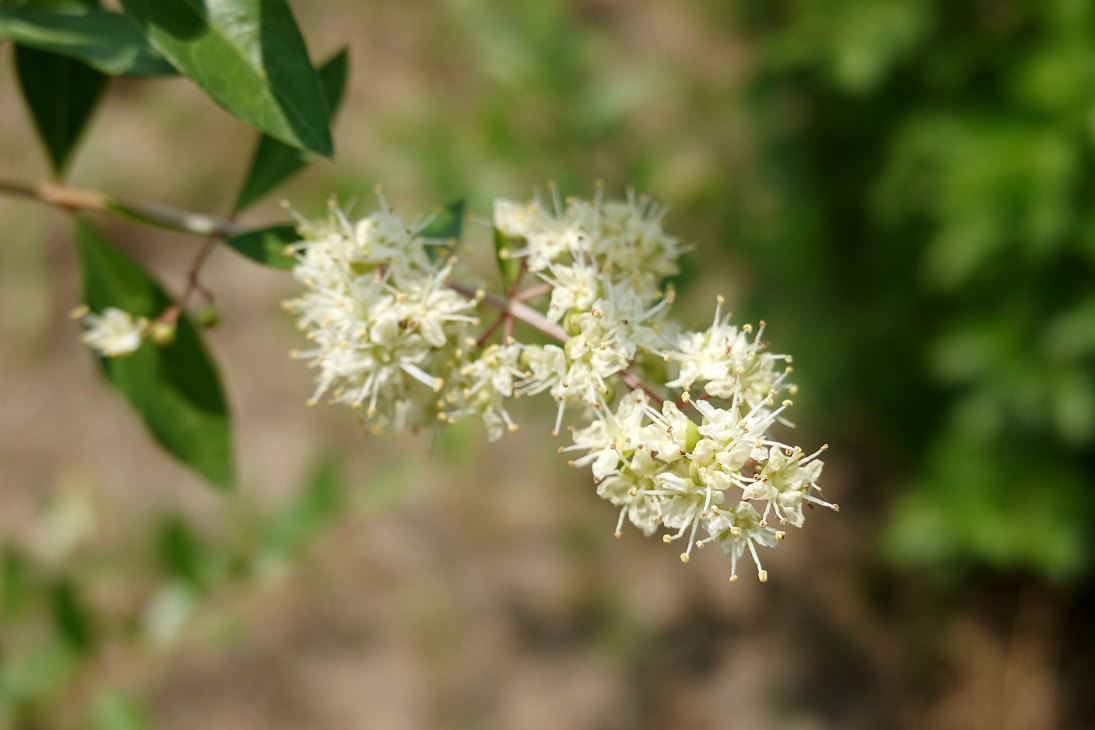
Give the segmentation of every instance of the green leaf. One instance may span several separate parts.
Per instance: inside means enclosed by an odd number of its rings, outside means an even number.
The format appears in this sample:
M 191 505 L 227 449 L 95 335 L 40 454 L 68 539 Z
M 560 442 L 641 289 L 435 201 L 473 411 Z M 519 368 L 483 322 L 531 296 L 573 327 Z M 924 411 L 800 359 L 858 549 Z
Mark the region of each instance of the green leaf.
M 78 657 L 69 644 L 61 638 L 53 637 L 45 643 L 34 647 L 29 654 L 20 656 L 5 655 L 5 660 L 0 663 L 0 700 L 15 705 L 46 700 L 57 693 L 71 678 L 77 668 Z
M 113 690 L 103 690 L 96 697 L 91 707 L 92 729 L 97 730 L 151 730 L 153 726 L 144 710 L 131 699 Z
M 333 153 L 327 108 L 319 78 L 308 57 L 306 47 L 286 0 L 121 0 L 126 12 L 141 28 L 150 44 L 210 97 L 233 115 L 287 144 L 330 157 Z
M 286 253 L 286 247 L 299 241 L 301 237 L 294 224 L 279 224 L 273 226 L 257 229 L 233 236 L 225 240 L 225 244 L 254 261 L 279 269 L 291 269 L 296 263 L 295 257 Z
M 54 585 L 52 593 L 52 611 L 54 623 L 60 635 L 72 650 L 82 653 L 91 652 L 95 640 L 92 622 L 82 598 L 72 582 L 64 581 Z
M 496 263 L 504 286 L 507 290 L 516 283 L 520 270 L 520 261 L 512 257 L 511 254 L 515 247 L 514 242 L 510 239 L 499 229 L 495 226 L 493 233 Z
M 423 238 L 450 241 L 460 240 L 464 221 L 466 204 L 464 199 L 459 199 L 449 204 L 437 212 L 428 222 L 425 226 L 416 232 L 417 236 Z
M 35 8 L 0 6 L 0 40 L 10 40 L 18 45 L 56 53 L 78 60 L 108 75 L 156 76 L 175 74 L 174 68 L 149 46 L 137 28 L 124 15 L 95 8 L 64 8 L 62 12 Z
M 55 53 L 24 47 L 16 47 L 15 57 L 20 87 L 33 116 L 36 128 L 47 150 L 54 171 L 58 176 L 62 172 L 91 114 L 105 90 L 106 80 L 104 75 L 81 62 Z
M 333 460 L 326 460 L 318 467 L 302 495 L 290 505 L 268 525 L 264 541 L 268 549 L 275 553 L 285 555 L 299 550 L 336 511 L 341 501 L 343 477 L 340 465 Z
M 190 586 L 196 588 L 203 587 L 207 581 L 208 556 L 200 541 L 188 524 L 179 516 L 172 516 L 162 526 L 159 537 L 159 550 L 161 559 L 171 574 Z
M 7 546 L 0 558 L 0 615 L 7 617 L 15 616 L 20 612 L 28 597 L 31 582 L 28 565 L 24 556 L 12 546 Z
M 313 154 L 287 145 L 267 135 L 262 135 L 257 144 L 246 179 L 233 210 L 238 213 L 278 186 L 315 158 Z M 328 107 L 328 114 L 333 118 L 342 100 L 348 73 L 348 49 L 343 49 L 319 68 L 318 72 Z
M 218 486 L 231 489 L 235 480 L 230 443 L 230 419 L 217 370 L 207 353 L 198 332 L 185 314 L 178 318 L 176 338 L 171 344 L 159 347 L 146 340 L 134 354 L 124 358 L 100 359 L 106 377 L 140 415 L 153 436 L 166 450 Z M 93 311 L 100 312 L 109 306 L 153 320 L 172 304 L 165 292 L 141 266 L 114 248 L 87 223 L 79 221 L 77 231 L 77 241 L 82 263 L 86 301 Z

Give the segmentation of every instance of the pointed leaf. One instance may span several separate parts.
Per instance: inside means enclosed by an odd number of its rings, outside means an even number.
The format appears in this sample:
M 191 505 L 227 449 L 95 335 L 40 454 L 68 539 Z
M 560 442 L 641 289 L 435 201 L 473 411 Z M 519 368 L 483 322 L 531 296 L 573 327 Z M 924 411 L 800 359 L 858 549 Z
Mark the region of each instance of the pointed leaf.
M 279 269 L 291 269 L 296 263 L 295 258 L 287 252 L 287 246 L 302 240 L 294 224 L 281 224 L 250 231 L 227 238 L 224 243 L 239 253 L 257 262 Z
M 192 588 L 199 589 L 206 585 L 208 576 L 209 557 L 206 549 L 188 523 L 178 516 L 172 516 L 161 527 L 159 537 L 159 548 L 161 560 L 171 575 Z
M 91 618 L 79 592 L 73 583 L 64 581 L 54 585 L 52 593 L 52 610 L 54 622 L 59 634 L 72 649 L 81 653 L 89 653 L 95 644 L 95 633 Z
M 169 345 L 158 346 L 146 340 L 134 354 L 124 358 L 100 359 L 106 377 L 140 415 L 154 437 L 166 450 L 218 486 L 231 488 L 235 479 L 230 444 L 230 418 L 217 371 L 189 318 L 182 314 L 178 320 L 175 341 Z M 77 241 L 82 263 L 86 300 L 89 307 L 98 312 L 112 306 L 151 320 L 160 315 L 172 303 L 164 291 L 140 265 L 117 250 L 85 222 L 79 222 L 77 232 Z
M 238 213 L 278 186 L 315 158 L 315 154 L 282 143 L 267 135 L 262 135 L 256 147 L 245 182 L 233 210 Z M 333 118 L 342 100 L 348 71 L 348 49 L 343 49 L 318 69 L 330 117 Z
M 327 108 L 319 78 L 308 57 L 306 47 L 286 0 L 121 0 L 126 12 L 141 28 L 148 42 L 211 98 L 235 116 L 287 144 L 330 157 L 333 153 Z
M 0 11 L 0 40 L 9 40 L 19 45 L 55 53 L 79 60 L 108 75 L 154 76 L 175 74 L 175 69 L 149 45 L 135 25 L 122 14 L 91 7 L 85 8 L 63 8 L 55 11 L 38 8 L 1 6 Z
M 466 204 L 464 199 L 459 199 L 441 209 L 429 220 L 427 225 L 415 233 L 421 238 L 451 241 L 459 240 L 461 236 L 464 220 Z
M 40 137 L 45 145 L 55 174 L 61 174 L 91 114 L 105 90 L 106 80 L 104 75 L 81 62 L 58 54 L 26 47 L 17 47 L 15 57 L 20 87 L 30 110 Z

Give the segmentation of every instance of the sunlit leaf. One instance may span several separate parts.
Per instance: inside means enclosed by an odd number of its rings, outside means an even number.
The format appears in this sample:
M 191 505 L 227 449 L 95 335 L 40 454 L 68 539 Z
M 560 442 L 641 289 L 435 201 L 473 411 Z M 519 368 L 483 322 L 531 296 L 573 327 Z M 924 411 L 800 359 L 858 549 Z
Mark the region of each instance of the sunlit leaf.
M 247 176 L 233 210 L 238 212 L 249 206 L 282 183 L 315 158 L 314 154 L 285 144 L 267 135 L 262 135 L 254 152 Z M 348 49 L 343 49 L 318 69 L 330 116 L 334 117 L 343 97 L 348 72 Z
M 210 97 L 233 115 L 287 144 L 328 156 L 333 154 L 328 111 L 319 78 L 308 57 L 303 39 L 286 0 L 121 0 L 127 14 L 137 22 L 149 43 Z
M 18 45 L 59 54 L 78 60 L 108 75 L 122 75 L 149 76 L 174 74 L 176 70 L 151 47 L 131 21 L 121 14 L 94 8 L 65 8 L 55 11 L 32 7 L 0 6 L 0 40 L 9 40 Z

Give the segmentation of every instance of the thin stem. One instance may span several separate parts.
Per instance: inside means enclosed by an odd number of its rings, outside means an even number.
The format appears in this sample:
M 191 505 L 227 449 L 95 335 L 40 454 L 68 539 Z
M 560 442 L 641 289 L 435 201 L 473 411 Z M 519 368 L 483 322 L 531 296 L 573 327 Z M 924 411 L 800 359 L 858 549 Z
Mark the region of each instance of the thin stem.
M 218 243 L 216 239 L 210 238 L 202 247 L 195 257 L 187 274 L 187 285 L 179 299 L 180 306 L 186 306 L 194 291 L 201 293 L 209 303 L 213 301 L 213 294 L 201 284 L 199 278 L 200 270 Z
M 201 284 L 199 278 L 199 272 L 214 248 L 218 245 L 219 241 L 215 238 L 210 238 L 203 245 L 194 258 L 187 272 L 187 282 L 183 291 L 174 303 L 158 317 L 157 321 L 172 325 L 176 324 L 180 315 L 181 315 L 195 291 L 201 293 L 210 302 L 214 301 L 212 293 Z
M 518 293 L 511 298 L 516 301 L 521 302 L 525 302 L 551 292 L 552 288 L 550 284 L 545 283 L 535 286 Z
M 449 281 L 447 287 L 467 297 L 488 305 L 504 313 L 498 322 L 505 321 L 507 325 L 507 336 L 511 335 L 512 321 L 517 319 L 565 344 L 571 336 L 560 325 L 550 322 L 543 315 L 522 302 L 504 299 L 481 290 L 476 290 L 463 284 Z M 642 391 L 660 406 L 665 400 L 650 388 L 639 376 L 625 370 L 617 373 L 623 382 L 633 389 Z M 496 321 L 492 330 L 499 325 Z
M 550 321 L 540 313 L 525 304 L 511 300 L 504 299 L 481 290 L 474 289 L 466 285 L 450 281 L 446 285 L 451 289 L 471 299 L 482 302 L 554 338 L 560 342 L 566 342 L 570 336 L 561 326 Z
M 504 321 L 512 324 L 513 318 L 503 312 L 502 312 L 486 330 L 476 343 L 476 347 L 483 347 L 496 330 L 501 326 Z
M 49 204 L 70 212 L 81 210 L 89 210 L 104 211 L 108 209 L 106 196 L 96 192 L 74 189 L 55 182 L 47 182 L 36 185 L 30 185 L 13 181 L 0 179 L 0 193 L 33 199 Z
M 640 390 L 646 394 L 652 401 L 656 402 L 660 409 L 665 399 L 656 393 L 638 376 L 628 371 L 624 370 L 617 373 L 623 382 L 628 385 L 634 390 Z
M 157 204 L 133 202 L 110 198 L 99 192 L 72 188 L 56 182 L 49 182 L 33 185 L 0 179 L 0 193 L 37 200 L 69 212 L 87 211 L 108 212 L 139 219 L 155 225 L 197 235 L 211 236 L 218 239 L 225 238 L 244 232 L 247 228 L 234 222 L 182 209 Z

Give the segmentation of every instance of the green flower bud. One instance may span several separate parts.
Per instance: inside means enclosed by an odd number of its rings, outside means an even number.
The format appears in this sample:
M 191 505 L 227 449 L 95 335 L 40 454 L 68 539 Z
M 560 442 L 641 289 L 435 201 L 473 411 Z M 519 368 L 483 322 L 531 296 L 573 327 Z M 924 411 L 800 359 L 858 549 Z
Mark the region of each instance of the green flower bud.
M 162 347 L 168 346 L 174 343 L 177 331 L 175 323 L 159 322 L 155 322 L 148 328 L 148 336 L 155 345 Z
M 204 329 L 210 329 L 216 327 L 221 322 L 220 310 L 210 304 L 199 309 L 194 315 L 194 319 L 198 326 Z

